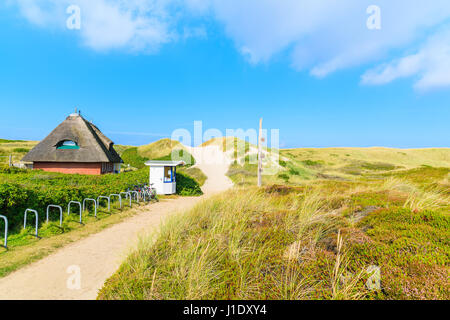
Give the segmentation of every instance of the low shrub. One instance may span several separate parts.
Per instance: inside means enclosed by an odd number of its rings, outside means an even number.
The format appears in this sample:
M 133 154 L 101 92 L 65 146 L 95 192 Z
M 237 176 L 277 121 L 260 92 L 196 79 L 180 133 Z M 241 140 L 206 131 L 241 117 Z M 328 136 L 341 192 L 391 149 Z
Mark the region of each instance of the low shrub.
M 198 182 L 193 178 L 187 174 L 182 172 L 177 172 L 176 191 L 177 194 L 183 196 L 199 196 L 203 194 L 203 193 Z
M 16 148 L 12 150 L 14 151 L 12 152 L 19 153 L 27 153 L 31 150 L 27 148 Z

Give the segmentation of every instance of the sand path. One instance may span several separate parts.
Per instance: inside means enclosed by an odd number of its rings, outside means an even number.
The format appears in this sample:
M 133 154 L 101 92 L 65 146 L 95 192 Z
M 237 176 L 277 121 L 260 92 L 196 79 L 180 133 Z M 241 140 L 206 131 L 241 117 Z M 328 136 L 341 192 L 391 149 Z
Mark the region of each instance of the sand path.
M 146 233 L 159 227 L 161 222 L 168 216 L 176 212 L 190 208 L 200 201 L 216 193 L 221 192 L 231 187 L 232 183 L 226 176 L 230 160 L 216 147 L 205 147 L 203 148 L 188 148 L 197 161 L 196 165 L 209 177 L 202 188 L 205 194 L 201 197 L 188 197 L 166 200 L 148 206 L 148 210 L 131 217 L 100 232 L 66 246 L 48 256 L 5 277 L 0 279 L 0 299 L 91 299 L 95 299 L 98 291 L 106 280 L 115 272 L 131 248 L 135 246 L 140 234 Z

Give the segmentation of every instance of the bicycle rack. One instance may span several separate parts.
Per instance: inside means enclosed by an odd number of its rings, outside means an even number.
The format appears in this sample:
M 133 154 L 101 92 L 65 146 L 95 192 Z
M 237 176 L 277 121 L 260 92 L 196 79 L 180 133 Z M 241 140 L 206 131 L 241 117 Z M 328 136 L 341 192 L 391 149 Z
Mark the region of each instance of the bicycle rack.
M 132 207 L 132 197 L 130 192 L 121 192 L 120 195 L 125 194 L 126 196 L 125 200 L 126 199 L 129 199 L 129 206 Z
M 36 210 L 30 209 L 26 209 L 24 215 L 24 229 L 26 229 L 27 219 L 26 220 L 28 212 L 34 213 L 35 215 L 35 237 L 39 238 L 38 233 L 38 212 Z
M 97 203 L 95 199 L 87 198 L 83 200 L 83 206 L 82 210 L 85 211 L 86 209 L 86 201 L 92 201 L 94 204 L 95 217 L 97 218 Z
M 70 201 L 68 205 L 68 214 L 70 217 L 70 208 L 71 204 L 77 204 L 79 205 L 80 219 L 79 223 L 82 224 L 82 206 L 80 202 L 76 201 Z
M 141 192 L 141 197 L 145 203 L 145 201 L 147 201 L 149 200 L 146 200 L 147 193 L 145 192 Z
M 113 196 L 118 197 L 119 201 L 119 205 L 121 210 L 122 208 L 122 198 L 120 194 L 112 194 L 109 196 L 110 200 Z
M 0 218 L 4 220 L 5 226 L 5 232 L 4 245 L 3 245 L 7 250 L 7 246 L 8 230 L 8 220 L 6 216 L 2 215 L 0 215 Z
M 100 199 L 106 199 L 108 202 L 108 212 L 110 212 L 110 197 L 104 196 L 98 196 L 97 201 L 97 205 L 99 208 L 100 204 Z
M 60 213 L 60 227 L 62 227 L 63 214 L 63 210 L 61 206 L 55 205 L 48 205 L 46 213 L 46 222 L 50 221 L 49 220 L 49 209 L 51 208 L 55 208 L 59 209 Z
M 129 191 L 130 195 L 135 195 L 136 201 L 138 204 L 139 202 L 139 193 L 136 191 L 130 191 L 130 193 Z

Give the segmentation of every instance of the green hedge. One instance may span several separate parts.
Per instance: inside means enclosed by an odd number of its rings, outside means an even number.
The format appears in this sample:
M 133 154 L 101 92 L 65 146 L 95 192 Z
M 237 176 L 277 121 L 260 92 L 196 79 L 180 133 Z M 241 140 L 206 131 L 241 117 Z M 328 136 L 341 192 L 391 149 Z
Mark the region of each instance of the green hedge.
M 107 196 L 113 193 L 119 193 L 139 183 L 146 183 L 148 180 L 148 170 L 145 169 L 136 171 L 123 173 L 118 175 L 109 175 L 93 176 L 74 174 L 63 174 L 38 171 L 30 171 L 13 168 L 0 168 L 0 214 L 7 216 L 9 223 L 11 229 L 19 228 L 22 223 L 23 213 L 26 208 L 34 209 L 38 211 L 40 220 L 44 221 L 46 207 L 50 204 L 60 205 L 66 210 L 67 204 L 71 201 L 81 201 L 86 198 L 96 198 L 101 195 Z
M 33 171 L 0 166 L 0 214 L 7 216 L 11 229 L 19 229 L 23 222 L 23 212 L 28 208 L 38 210 L 40 221 L 45 220 L 45 210 L 49 204 L 61 205 L 67 211 L 67 204 L 71 201 L 81 201 L 86 198 L 96 198 L 100 195 L 108 196 L 113 193 L 119 193 L 141 183 L 148 183 L 148 168 L 141 169 L 136 171 L 126 172 L 116 175 L 111 174 L 98 176 L 53 173 L 41 171 Z M 177 173 L 177 194 L 184 196 L 202 195 L 200 187 L 196 180 L 183 173 Z

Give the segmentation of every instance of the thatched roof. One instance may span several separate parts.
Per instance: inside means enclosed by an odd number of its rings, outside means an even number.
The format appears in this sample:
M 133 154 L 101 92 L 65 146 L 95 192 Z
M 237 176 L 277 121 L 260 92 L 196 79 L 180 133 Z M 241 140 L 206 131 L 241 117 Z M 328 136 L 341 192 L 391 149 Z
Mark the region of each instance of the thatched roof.
M 122 163 L 122 160 L 113 147 L 113 142 L 109 139 L 94 125 L 86 120 L 80 115 L 75 113 L 70 115 L 43 140 L 30 151 L 22 160 L 25 162 L 103 162 Z M 58 145 L 64 141 L 73 141 L 78 145 L 79 149 L 57 149 Z

